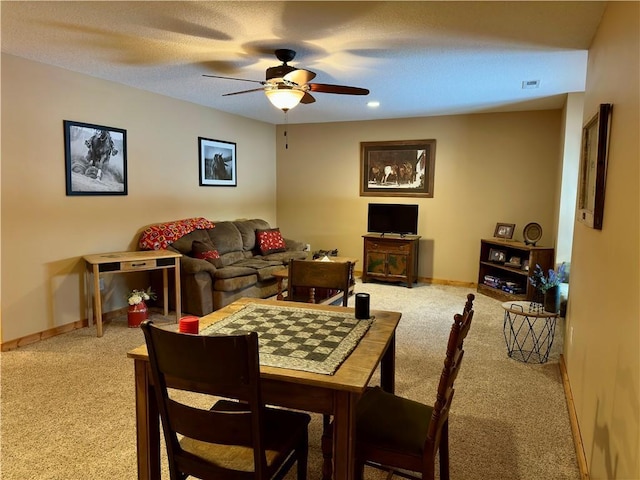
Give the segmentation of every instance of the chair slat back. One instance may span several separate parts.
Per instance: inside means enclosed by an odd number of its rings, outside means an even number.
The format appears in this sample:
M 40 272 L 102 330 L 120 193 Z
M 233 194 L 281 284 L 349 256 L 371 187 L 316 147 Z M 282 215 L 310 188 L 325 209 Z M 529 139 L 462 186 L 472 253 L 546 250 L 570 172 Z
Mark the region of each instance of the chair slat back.
M 340 290 L 344 293 L 343 298 L 343 306 L 347 306 L 348 298 L 348 292 L 351 280 L 350 276 L 351 268 L 351 262 L 327 262 L 308 260 L 291 260 L 289 264 L 288 283 L 288 299 L 295 301 L 302 301 L 310 303 L 315 303 L 315 293 L 314 289 L 319 288 L 333 289 Z M 306 289 L 303 294 L 297 293 L 302 289 Z
M 468 294 L 463 313 L 454 315 L 454 320 L 449 337 L 443 370 L 439 382 L 431 420 L 429 426 L 429 430 L 425 444 L 425 450 L 430 449 L 434 454 L 439 444 L 442 427 L 448 419 L 449 411 L 455 391 L 454 384 L 461 366 L 464 355 L 463 344 L 470 328 L 474 313 L 473 306 L 474 294 Z
M 248 335 L 234 337 L 222 336 L 203 336 L 179 334 L 153 326 L 152 328 L 143 328 L 144 332 L 152 331 L 153 347 L 158 368 L 169 387 L 223 396 L 228 389 L 236 394 L 245 396 L 249 394 L 254 366 L 248 362 L 259 364 L 257 351 L 253 353 Z M 241 358 L 239 362 L 230 362 L 229 358 Z M 223 364 L 226 368 L 217 368 Z
M 197 409 L 178 401 L 169 398 L 167 407 L 172 429 L 179 434 L 205 442 L 214 443 L 238 444 L 252 446 L 252 416 L 251 409 L 247 407 L 235 412 L 221 412 Z
M 178 434 L 204 442 L 227 444 L 242 444 L 254 449 L 255 470 L 258 478 L 266 471 L 266 460 L 262 431 L 262 411 L 264 407 L 260 393 L 260 380 L 258 346 L 258 336 L 255 332 L 234 336 L 205 336 L 182 334 L 158 328 L 150 322 L 144 322 L 141 326 L 145 336 L 156 396 L 160 399 L 158 405 L 166 442 L 170 466 L 172 461 L 187 461 L 178 441 Z M 174 390 L 202 393 L 241 401 L 238 411 L 228 412 L 209 410 L 209 404 L 205 408 L 192 405 L 193 399 Z

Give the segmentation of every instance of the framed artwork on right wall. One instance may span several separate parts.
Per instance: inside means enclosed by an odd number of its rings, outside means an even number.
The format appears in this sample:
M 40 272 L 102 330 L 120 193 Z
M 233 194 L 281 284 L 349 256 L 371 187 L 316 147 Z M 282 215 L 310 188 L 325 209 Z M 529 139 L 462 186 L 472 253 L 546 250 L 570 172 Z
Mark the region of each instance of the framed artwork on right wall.
M 583 127 L 579 179 L 579 188 L 576 219 L 594 229 L 602 229 L 606 179 L 608 149 L 612 107 L 612 104 L 600 104 L 598 111 Z

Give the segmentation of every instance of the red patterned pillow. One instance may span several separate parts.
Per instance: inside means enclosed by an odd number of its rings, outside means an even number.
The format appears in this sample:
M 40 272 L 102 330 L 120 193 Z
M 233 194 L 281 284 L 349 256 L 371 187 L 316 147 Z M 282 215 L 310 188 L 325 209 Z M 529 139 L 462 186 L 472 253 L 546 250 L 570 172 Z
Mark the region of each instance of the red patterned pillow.
M 256 243 L 262 255 L 267 255 L 273 253 L 282 252 L 286 251 L 286 246 L 283 238 L 280 232 L 279 228 L 271 228 L 273 229 L 260 230 L 256 230 Z
M 220 257 L 219 253 L 212 244 L 209 244 L 198 240 L 194 240 L 192 244 L 192 253 L 194 258 L 203 259 L 219 259 Z

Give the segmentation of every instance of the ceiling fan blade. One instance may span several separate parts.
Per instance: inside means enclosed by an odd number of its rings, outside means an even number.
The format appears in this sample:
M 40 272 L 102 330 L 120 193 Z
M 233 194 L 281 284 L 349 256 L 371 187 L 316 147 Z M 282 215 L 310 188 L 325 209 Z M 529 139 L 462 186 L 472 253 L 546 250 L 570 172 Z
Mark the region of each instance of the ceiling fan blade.
M 368 89 L 347 86 L 326 84 L 308 84 L 310 91 L 314 92 L 329 93 L 337 94 L 356 95 L 367 95 L 370 93 Z
M 263 85 L 265 85 L 265 81 L 261 81 L 246 79 L 238 78 L 222 76 L 203 74 L 202 76 L 206 77 L 224 79 L 234 80 L 241 81 L 256 83 Z
M 302 98 L 300 102 L 300 103 L 304 104 L 308 104 L 313 103 L 316 101 L 314 97 L 307 92 L 305 92 L 305 94 Z
M 247 93 L 259 91 L 264 91 L 264 89 L 262 88 L 255 88 L 257 89 L 253 89 L 235 92 L 224 94 L 221 96 L 229 96 Z
M 302 69 L 296 69 L 285 75 L 283 79 L 287 81 L 292 82 L 298 85 L 302 85 L 307 83 L 317 76 L 314 72 Z

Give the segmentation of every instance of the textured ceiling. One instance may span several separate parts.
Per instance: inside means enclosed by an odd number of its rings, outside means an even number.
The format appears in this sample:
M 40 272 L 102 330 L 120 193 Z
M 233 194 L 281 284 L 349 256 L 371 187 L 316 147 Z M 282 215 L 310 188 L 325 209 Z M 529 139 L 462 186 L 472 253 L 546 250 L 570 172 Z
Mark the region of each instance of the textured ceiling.
M 315 93 L 316 103 L 299 106 L 289 112 L 289 123 L 326 122 L 549 108 L 561 108 L 566 93 L 584 90 L 588 49 L 607 2 L 590 1 L 437 2 L 292 2 L 245 2 L 223 1 L 199 2 L 53 2 L 1 2 L 1 46 L 3 52 L 270 123 L 284 123 L 284 115 L 269 103 L 262 91 L 225 97 L 221 94 L 259 87 L 255 83 L 207 78 L 203 73 L 264 81 L 265 69 L 280 64 L 272 53 L 275 48 L 288 48 L 298 51 L 290 65 L 311 70 L 318 75 L 312 82 L 358 86 L 372 91 L 367 97 Z M 539 80 L 539 88 L 522 89 L 522 81 Z M 371 99 L 381 103 L 375 110 L 366 106 Z

